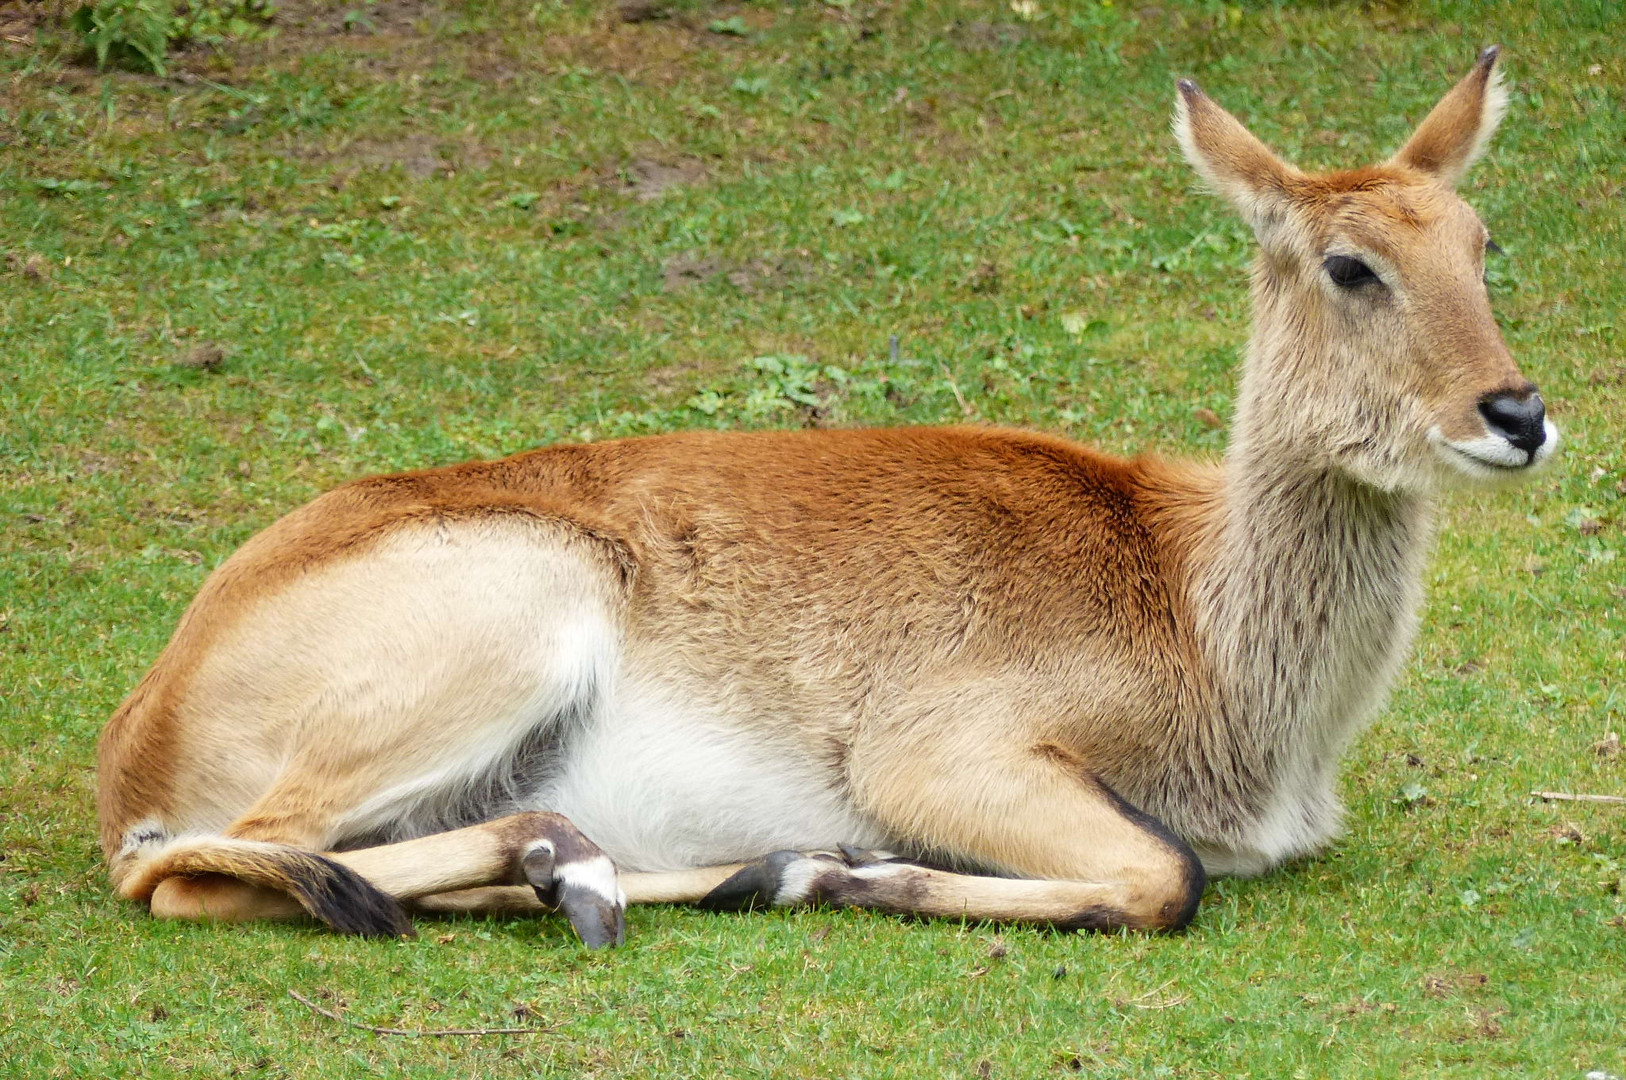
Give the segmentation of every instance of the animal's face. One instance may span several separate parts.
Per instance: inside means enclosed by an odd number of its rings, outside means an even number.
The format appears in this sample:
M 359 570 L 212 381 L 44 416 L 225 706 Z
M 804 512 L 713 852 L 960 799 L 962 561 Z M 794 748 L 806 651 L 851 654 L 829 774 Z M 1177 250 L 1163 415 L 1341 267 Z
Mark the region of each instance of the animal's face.
M 1348 172 L 1311 175 L 1285 164 L 1195 87 L 1183 83 L 1175 127 L 1190 159 L 1251 223 L 1263 249 L 1255 274 L 1259 340 L 1246 379 L 1267 385 L 1274 410 L 1254 421 L 1271 425 L 1272 442 L 1299 446 L 1362 479 L 1387 489 L 1427 490 L 1450 482 L 1495 482 L 1527 474 L 1550 457 L 1558 441 L 1535 387 L 1518 371 L 1492 315 L 1483 276 L 1490 236 L 1472 209 L 1455 194 L 1454 185 L 1491 134 L 1502 104 L 1494 76 L 1495 52 L 1488 50 L 1474 71 L 1445 98 L 1396 157 L 1384 165 Z

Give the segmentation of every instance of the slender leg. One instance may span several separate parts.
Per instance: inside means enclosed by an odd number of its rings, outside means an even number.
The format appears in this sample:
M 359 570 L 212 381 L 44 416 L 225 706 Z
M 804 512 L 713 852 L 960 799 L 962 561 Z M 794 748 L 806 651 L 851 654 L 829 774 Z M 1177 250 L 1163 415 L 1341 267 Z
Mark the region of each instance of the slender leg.
M 719 886 L 746 868 L 746 864 L 736 863 L 674 871 L 621 873 L 617 879 L 627 904 L 699 903 Z M 520 886 L 490 886 L 443 892 L 416 898 L 410 903 L 414 909 L 427 912 L 501 913 L 532 913 L 545 910 L 534 889 Z
M 454 890 L 522 883 L 533 899 L 532 909 L 563 911 L 589 947 L 619 944 L 624 938 L 624 903 L 611 861 L 563 816 L 533 811 L 452 831 L 378 847 L 320 854 L 299 852 L 260 836 L 236 836 L 221 842 L 228 854 L 234 839 L 251 855 L 265 847 L 317 879 L 305 889 L 316 892 L 355 882 L 385 902 L 397 902 Z M 152 895 L 153 912 L 160 917 L 207 918 L 234 920 L 290 917 L 312 911 L 311 905 L 295 901 L 290 893 L 224 874 L 182 874 L 164 877 Z M 291 885 L 301 886 L 297 871 L 288 875 Z
M 778 852 L 754 863 L 712 893 L 707 903 L 720 907 L 823 903 L 921 915 L 1036 923 L 1067 928 L 1179 930 L 1192 920 L 1207 879 L 1191 848 L 1156 821 L 1128 804 L 1093 776 L 1084 762 L 1051 742 L 992 738 L 976 743 L 963 729 L 950 738 L 943 727 L 923 724 L 894 727 L 884 742 L 857 745 L 852 759 L 854 796 L 889 832 L 950 862 L 994 868 L 1009 878 L 958 873 L 898 861 L 822 853 Z
M 625 898 L 618 885 L 616 870 L 608 857 L 560 814 L 529 812 L 409 841 L 328 855 L 334 861 L 355 871 L 397 900 L 411 900 L 438 893 L 485 886 L 528 883 L 541 908 L 563 911 L 589 948 L 623 942 Z

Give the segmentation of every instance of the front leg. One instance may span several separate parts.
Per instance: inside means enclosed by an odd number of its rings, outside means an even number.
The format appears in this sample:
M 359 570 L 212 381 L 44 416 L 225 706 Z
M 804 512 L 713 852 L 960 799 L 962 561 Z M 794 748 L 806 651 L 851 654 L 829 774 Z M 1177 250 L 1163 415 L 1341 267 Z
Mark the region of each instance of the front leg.
M 1188 844 L 1107 787 L 1080 758 L 1052 741 L 1022 735 L 1023 726 L 998 717 L 1009 701 L 980 687 L 957 687 L 936 696 L 934 701 L 860 736 L 849 759 L 853 800 L 900 844 L 954 864 L 985 868 L 1003 877 L 984 877 L 895 862 L 853 866 L 850 859 L 776 857 L 778 865 L 761 869 L 774 876 L 772 903 L 823 902 L 923 915 L 1038 923 L 1072 928 L 1180 930 L 1193 919 L 1206 884 L 1203 866 Z

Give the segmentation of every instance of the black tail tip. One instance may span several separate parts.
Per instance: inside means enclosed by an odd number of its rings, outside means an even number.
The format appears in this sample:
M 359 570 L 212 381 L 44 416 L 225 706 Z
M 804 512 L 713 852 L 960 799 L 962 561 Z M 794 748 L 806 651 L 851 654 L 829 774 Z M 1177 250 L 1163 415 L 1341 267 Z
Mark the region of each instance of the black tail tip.
M 319 855 L 302 853 L 302 864 L 294 873 L 296 883 L 294 895 L 310 914 L 340 933 L 369 938 L 415 938 L 416 932 L 402 905 L 351 869 Z

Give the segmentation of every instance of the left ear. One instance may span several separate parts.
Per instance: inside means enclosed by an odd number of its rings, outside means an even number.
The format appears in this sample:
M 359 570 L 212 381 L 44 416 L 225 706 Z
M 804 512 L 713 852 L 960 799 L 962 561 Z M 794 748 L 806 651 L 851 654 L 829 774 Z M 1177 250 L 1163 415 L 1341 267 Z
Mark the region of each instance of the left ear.
M 1501 72 L 1496 66 L 1500 49 L 1493 45 L 1482 51 L 1473 70 L 1444 96 L 1391 162 L 1435 175 L 1445 183 L 1454 186 L 1481 155 L 1500 121 L 1506 106 L 1507 94 L 1501 83 Z

